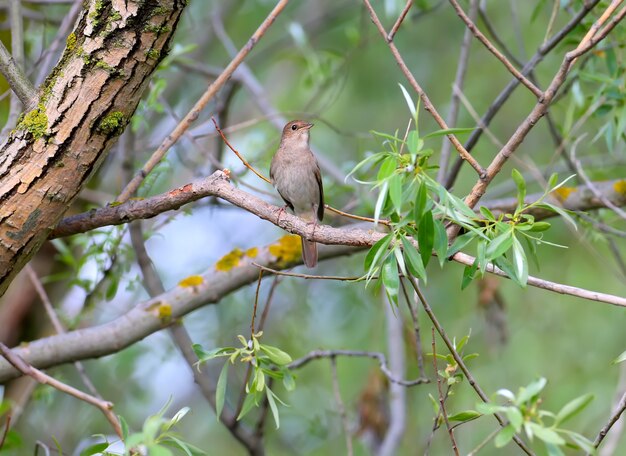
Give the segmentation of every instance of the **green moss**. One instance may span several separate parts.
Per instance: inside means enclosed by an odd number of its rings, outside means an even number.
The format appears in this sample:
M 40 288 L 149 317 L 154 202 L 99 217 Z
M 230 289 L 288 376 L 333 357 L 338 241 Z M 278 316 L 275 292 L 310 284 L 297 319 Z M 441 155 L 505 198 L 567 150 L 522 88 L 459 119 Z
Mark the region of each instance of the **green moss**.
M 115 11 L 110 15 L 109 19 L 110 21 L 114 21 L 121 20 L 122 18 L 121 14 L 117 11 Z
M 163 33 L 168 33 L 171 29 L 170 27 L 165 25 L 160 25 L 162 26 L 152 24 L 148 24 L 144 27 L 143 31 L 146 32 L 150 32 L 159 35 Z
M 98 131 L 104 134 L 109 135 L 114 135 L 121 134 L 126 123 L 126 117 L 122 112 L 118 111 L 114 111 L 102 119 L 98 127 Z
M 69 34 L 66 40 L 66 44 L 67 48 L 70 52 L 73 51 L 76 45 L 77 38 L 76 37 L 75 32 L 74 34 L 73 32 Z
M 31 133 L 36 140 L 44 136 L 48 130 L 48 120 L 45 107 L 41 102 L 36 108 L 26 114 L 20 122 L 17 127 L 18 130 L 25 130 Z
M 117 71 L 116 68 L 113 67 L 102 60 L 98 60 L 94 67 L 98 68 L 103 69 L 109 72 L 113 73 Z
M 158 60 L 161 54 L 159 50 L 153 49 L 149 49 L 151 50 L 146 51 L 146 54 L 149 59 Z

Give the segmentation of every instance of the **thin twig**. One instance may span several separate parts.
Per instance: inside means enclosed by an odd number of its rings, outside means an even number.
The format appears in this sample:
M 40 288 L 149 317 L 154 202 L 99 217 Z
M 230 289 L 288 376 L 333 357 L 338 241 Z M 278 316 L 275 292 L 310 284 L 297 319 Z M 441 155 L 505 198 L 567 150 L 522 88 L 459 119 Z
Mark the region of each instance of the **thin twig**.
M 255 333 L 255 322 L 257 310 L 258 301 L 260 288 L 262 280 L 263 274 L 263 269 L 260 269 L 257 284 L 253 309 L 250 327 L 250 339 L 251 341 Z
M 608 422 L 604 425 L 598 434 L 593 444 L 595 448 L 598 448 L 610 430 L 626 410 L 626 393 L 622 395 L 622 396 L 613 413 L 610 417 Z
M 415 279 L 410 276 L 409 280 L 420 300 L 425 311 L 459 367 L 462 371 L 469 383 L 483 402 L 489 403 L 489 399 L 480 387 L 467 367 L 461 356 L 455 348 L 454 345 L 439 322 L 427 301 Z M 518 446 L 528 455 L 534 454 L 516 434 L 513 439 Z M 494 416 L 501 426 L 505 427 L 507 423 L 499 414 L 494 414 Z
M 455 127 L 457 123 L 460 101 L 460 99 L 454 87 L 462 88 L 464 84 L 466 72 L 469 60 L 472 36 L 471 31 L 466 28 L 463 38 L 456 71 L 455 79 L 453 83 L 453 89 L 450 101 L 450 106 L 447 118 L 447 122 L 451 127 Z M 437 174 L 437 181 L 441 183 L 444 179 L 448 169 L 450 154 L 450 142 L 445 139 L 442 142 L 439 163 L 439 168 Z M 471 20 L 475 19 L 478 4 L 478 0 L 471 0 L 469 16 Z
M 64 334 L 68 331 L 66 329 L 58 317 L 41 281 L 32 266 L 30 264 L 25 267 L 25 270 L 29 277 L 36 291 L 53 326 L 58 334 Z M 99 393 L 90 379 L 87 375 L 85 368 L 80 361 L 75 361 L 74 365 L 83 383 L 93 396 L 103 400 L 103 398 Z
M 342 424 L 346 442 L 347 454 L 349 456 L 353 456 L 353 447 L 351 434 L 345 406 L 341 397 L 337 372 L 336 357 L 331 357 L 330 359 L 332 383 L 335 399 Z
M 381 22 L 371 4 L 369 0 L 364 0 L 364 3 L 369 13 L 372 20 L 382 36 L 387 43 L 398 65 L 410 84 L 420 97 L 424 105 L 424 109 L 430 113 L 440 127 L 446 131 L 449 127 L 438 112 L 407 66 L 393 41 L 387 40 L 387 34 Z M 453 133 L 446 135 L 463 159 L 467 161 L 474 169 L 481 178 L 485 175 L 485 169 L 469 153 L 460 142 Z
M 452 6 L 458 15 L 468 28 L 474 35 L 497 59 L 501 61 L 508 71 L 533 93 L 538 98 L 543 98 L 543 91 L 537 87 L 508 61 L 509 60 L 496 48 L 476 26 L 472 20 L 467 15 L 456 0 L 449 0 Z
M 413 4 L 413 0 L 408 0 L 405 5 L 391 29 L 387 36 L 387 41 L 393 41 L 394 38 L 397 32 Z
M 13 353 L 7 346 L 0 342 L 0 354 L 15 368 L 23 374 L 31 377 L 41 384 L 48 385 L 60 391 L 94 406 L 100 409 L 112 426 L 116 434 L 123 439 L 121 425 L 116 415 L 112 412 L 113 404 L 108 401 L 104 401 L 81 391 L 71 386 L 59 381 L 30 365 L 22 358 L 18 355 Z
M 418 317 L 416 308 L 413 305 L 412 300 L 409 296 L 404 283 L 404 280 L 400 280 L 400 282 L 404 297 L 412 319 L 413 325 L 413 329 L 415 338 L 417 362 L 419 374 L 420 377 L 426 377 L 424 365 L 422 345 L 420 331 L 419 319 Z
M 6 438 L 7 435 L 10 428 L 11 418 L 11 414 L 7 414 L 6 420 L 3 433 L 1 438 L 0 439 L 0 451 L 4 445 Z
M 528 74 L 542 61 L 544 57 L 556 47 L 588 14 L 601 0 L 592 0 L 585 3 L 579 12 L 561 29 L 549 40 L 540 46 L 532 57 L 521 70 L 522 74 Z M 513 78 L 507 85 L 498 95 L 491 104 L 481 119 L 483 125 L 489 125 L 493 119 L 520 83 L 518 79 Z M 457 159 L 446 178 L 444 186 L 449 189 L 453 186 L 463 164 L 463 159 Z M 482 135 L 483 130 L 479 128 L 473 131 L 464 146 L 469 152 L 473 149 Z
M 193 107 L 183 119 L 165 139 L 140 170 L 122 191 L 117 200 L 121 202 L 127 201 L 136 191 L 139 187 L 142 181 L 163 158 L 167 152 L 178 140 L 197 118 L 210 100 L 216 95 L 218 91 L 228 80 L 236 69 L 255 46 L 285 7 L 289 0 L 279 0 L 273 9 L 264 20 L 248 41 L 231 61 L 218 78 L 214 80 Z
M 441 382 L 441 378 L 438 372 L 436 352 L 435 333 L 434 326 L 431 329 L 432 345 L 432 357 L 433 361 L 434 373 L 436 379 L 440 408 L 440 413 L 442 416 L 446 425 L 451 442 L 453 451 L 455 455 L 459 456 L 459 453 L 453 430 L 450 425 L 448 418 L 447 412 L 445 408 L 445 402 Z
M 2 42 L 0 40 L 0 71 L 7 81 L 13 91 L 18 97 L 26 110 L 30 110 L 35 106 L 37 98 L 37 91 L 24 73 L 17 65 L 15 61 Z
M 414 380 L 406 380 L 398 378 L 388 369 L 386 357 L 383 353 L 357 350 L 313 350 L 303 357 L 295 360 L 286 367 L 289 369 L 298 369 L 304 366 L 314 360 L 339 356 L 354 357 L 364 357 L 374 359 L 378 361 L 382 373 L 392 382 L 407 387 L 430 383 L 430 379 L 421 377 Z

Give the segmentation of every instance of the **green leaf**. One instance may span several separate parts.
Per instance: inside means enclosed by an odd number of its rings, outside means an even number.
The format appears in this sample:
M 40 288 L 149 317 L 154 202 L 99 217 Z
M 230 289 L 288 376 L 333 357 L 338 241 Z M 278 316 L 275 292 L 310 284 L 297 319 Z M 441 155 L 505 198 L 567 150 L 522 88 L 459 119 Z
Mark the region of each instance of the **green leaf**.
M 450 257 L 465 247 L 476 237 L 475 233 L 470 231 L 456 238 L 453 243 L 449 248 L 446 254 L 446 257 Z
M 415 130 L 411 130 L 407 136 L 406 144 L 410 154 L 416 155 L 422 148 L 423 146 L 423 141 Z
M 524 201 L 526 194 L 526 184 L 524 179 L 521 173 L 517 169 L 513 169 L 511 174 L 514 181 L 517 187 L 517 198 L 518 202 L 517 206 L 517 210 L 521 209 L 524 205 Z
M 447 258 L 448 244 L 448 239 L 444 224 L 439 220 L 434 220 L 434 249 L 437 254 L 441 268 L 443 266 Z
M 547 443 L 558 445 L 564 445 L 566 441 L 553 430 L 549 428 L 544 427 L 538 424 L 533 422 L 528 422 L 528 426 L 532 428 L 534 435 L 543 441 Z
M 470 133 L 476 129 L 474 128 L 465 128 L 460 127 L 456 128 L 451 128 L 438 130 L 430 133 L 424 136 L 423 139 L 426 140 L 426 139 L 440 137 L 446 135 L 455 135 L 459 134 Z
M 279 366 L 285 365 L 291 363 L 292 359 L 290 355 L 278 348 L 273 346 L 261 344 L 259 349 L 268 356 L 273 363 Z
M 548 222 L 538 221 L 540 222 L 534 222 L 531 227 L 528 231 L 531 232 L 540 232 L 548 230 L 551 226 L 552 225 Z
M 417 192 L 414 206 L 413 211 L 413 219 L 416 225 L 419 225 L 422 216 L 425 210 L 427 202 L 428 190 L 423 180 L 419 186 Z
M 148 454 L 151 456 L 173 456 L 173 455 L 172 451 L 168 448 L 164 446 L 156 444 L 153 444 L 148 446 Z
M 626 361 L 626 351 L 624 351 L 615 359 L 613 360 L 611 364 L 618 364 L 622 362 Z
M 396 174 L 389 179 L 389 194 L 396 213 L 400 214 L 402 212 L 403 192 L 403 176 L 399 174 Z
M 399 83 L 400 88 L 402 92 L 408 107 L 413 119 L 417 119 L 417 111 L 416 106 L 412 99 L 410 95 L 403 85 Z
M 204 362 L 218 357 L 227 356 L 230 354 L 229 352 L 236 349 L 233 347 L 228 347 L 216 348 L 207 352 L 200 344 L 193 344 L 192 347 L 196 356 L 197 356 L 200 362 Z
M 388 156 L 383 162 L 380 168 L 377 177 L 377 181 L 381 182 L 393 175 L 397 167 L 397 159 L 393 156 Z
M 509 231 L 498 236 L 489 242 L 486 251 L 486 257 L 491 261 L 496 258 L 501 256 L 510 249 L 513 244 L 514 235 Z
M 291 391 L 295 390 L 296 385 L 295 383 L 295 379 L 294 377 L 289 370 L 285 369 L 284 374 L 282 381 L 284 386 L 287 391 Z
M 479 209 L 480 212 L 486 220 L 495 221 L 496 219 L 494 215 L 489 208 L 488 208 L 484 206 L 480 206 Z
M 92 445 L 82 451 L 81 450 L 80 456 L 90 456 L 101 453 L 109 447 L 109 443 L 105 442 L 101 443 L 99 443 Z
M 582 411 L 594 398 L 593 394 L 587 394 L 576 398 L 566 404 L 557 414 L 554 425 L 558 426 L 563 423 L 570 419 Z
M 375 222 L 376 224 L 380 218 L 381 213 L 385 205 L 388 193 L 389 185 L 388 181 L 384 181 L 382 185 L 376 202 L 374 214 Z
M 382 282 L 384 286 L 391 303 L 398 304 L 399 280 L 398 268 L 395 256 L 390 255 L 382 266 L 381 274 Z
M 490 415 L 492 414 L 506 412 L 509 407 L 500 405 L 490 402 L 486 403 L 484 402 L 480 402 L 476 404 L 476 410 L 480 413 L 484 415 Z
M 547 383 L 546 379 L 542 377 L 525 387 L 520 388 L 520 392 L 517 399 L 517 403 L 520 405 L 531 400 L 536 396 L 543 390 Z
M 247 415 L 253 407 L 258 405 L 258 395 L 260 394 L 254 391 L 247 394 L 243 404 L 240 412 L 237 418 L 237 421 L 241 420 L 245 415 Z
M 496 436 L 494 440 L 494 445 L 495 443 L 496 448 L 501 448 L 507 445 L 511 441 L 515 434 L 515 428 L 510 424 L 500 430 L 500 431 Z
M 514 236 L 512 237 L 513 243 L 512 258 L 513 266 L 518 283 L 522 286 L 526 285 L 528 278 L 528 262 L 525 253 L 521 244 L 517 238 Z
M 392 239 L 392 233 L 389 233 L 374 244 L 370 249 L 365 258 L 364 268 L 369 274 L 372 269 L 378 265 L 378 261 L 381 256 L 386 253 L 388 247 Z
M 472 410 L 466 410 L 450 416 L 447 417 L 451 421 L 456 421 L 463 422 L 470 421 L 479 417 L 483 415 L 482 414 L 476 411 Z
M 505 413 L 510 423 L 514 428 L 516 432 L 520 432 L 523 422 L 523 418 L 522 414 L 518 408 L 514 407 L 508 407 Z
M 586 453 L 594 455 L 597 454 L 597 450 L 594 445 L 593 442 L 588 439 L 582 435 L 572 431 L 564 430 L 559 431 L 569 436 L 575 443 L 577 445 L 585 451 Z
M 434 225 L 432 211 L 428 211 L 423 214 L 421 221 L 418 228 L 418 242 L 420 253 L 424 266 L 427 266 L 431 256 L 434 244 Z
M 267 393 L 267 397 L 271 412 L 276 425 L 277 430 L 280 426 L 280 420 L 278 411 L 277 406 L 275 401 L 275 397 L 272 391 L 268 388 L 266 389 Z
M 478 263 L 479 262 L 475 261 L 474 262 L 471 266 L 467 266 L 464 268 L 461 286 L 461 290 L 463 290 L 474 280 L 476 271 L 478 267 Z
M 554 212 L 561 216 L 567 222 L 576 230 L 578 229 L 576 223 L 573 218 L 569 215 L 568 211 L 558 206 L 549 203 L 543 202 L 534 206 L 536 207 L 546 209 L 550 211 Z
M 125 443 L 128 438 L 129 433 L 129 429 L 128 425 L 126 421 L 122 416 L 118 415 L 118 417 L 122 431 L 122 439 Z
M 225 401 L 225 396 L 227 383 L 228 369 L 230 364 L 227 360 L 224 365 L 220 373 L 216 387 L 216 418 L 219 422 L 221 415 Z
M 403 247 L 403 251 L 405 260 L 410 273 L 414 276 L 422 280 L 426 280 L 426 272 L 421 257 L 418 253 L 416 249 L 410 241 L 403 237 L 401 239 Z

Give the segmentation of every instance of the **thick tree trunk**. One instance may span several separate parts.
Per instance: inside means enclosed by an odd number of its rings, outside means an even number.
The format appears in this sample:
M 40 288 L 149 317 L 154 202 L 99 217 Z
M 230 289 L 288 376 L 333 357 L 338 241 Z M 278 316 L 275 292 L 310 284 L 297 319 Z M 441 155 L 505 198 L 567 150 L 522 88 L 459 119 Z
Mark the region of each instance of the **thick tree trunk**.
M 4 293 L 10 282 L 40 247 L 86 182 L 99 166 L 111 146 L 125 127 L 137 106 L 149 78 L 166 51 L 187 0 L 91 0 L 86 3 L 73 32 L 69 35 L 63 57 L 40 89 L 37 107 L 24 115 L 17 127 L 0 147 L 0 295 Z

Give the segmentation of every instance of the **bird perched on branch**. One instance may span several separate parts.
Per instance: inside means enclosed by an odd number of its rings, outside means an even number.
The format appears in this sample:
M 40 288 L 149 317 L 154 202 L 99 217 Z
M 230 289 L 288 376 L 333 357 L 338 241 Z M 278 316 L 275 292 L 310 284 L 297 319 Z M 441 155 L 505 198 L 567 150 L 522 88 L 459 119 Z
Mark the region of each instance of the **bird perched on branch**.
M 323 188 L 319 165 L 315 156 L 309 146 L 310 130 L 313 124 L 302 120 L 295 120 L 286 124 L 283 130 L 280 145 L 271 162 L 270 171 L 270 180 L 288 207 L 298 216 L 310 223 L 316 224 L 323 219 L 324 209 L 324 203 Z M 317 247 L 316 243 L 301 237 L 303 261 L 307 267 L 312 268 L 317 264 Z

